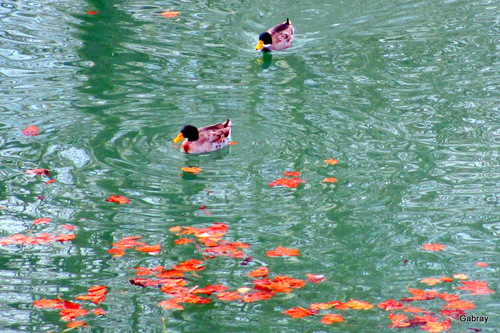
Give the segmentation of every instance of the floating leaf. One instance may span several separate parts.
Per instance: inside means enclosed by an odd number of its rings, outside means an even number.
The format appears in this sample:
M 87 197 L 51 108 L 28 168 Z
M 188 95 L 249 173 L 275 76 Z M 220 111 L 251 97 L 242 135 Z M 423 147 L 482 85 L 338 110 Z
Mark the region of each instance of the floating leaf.
M 232 142 L 231 142 L 227 145 L 235 145 L 239 143 L 234 141 Z
M 158 305 L 163 307 L 165 309 L 184 309 L 183 306 L 182 306 L 175 302 L 173 302 L 170 300 L 165 300 L 160 302 L 159 301 Z
M 373 305 L 367 302 L 356 300 L 352 300 L 352 299 L 342 305 L 344 306 L 342 307 L 348 307 L 355 310 L 367 310 L 373 308 Z M 336 308 L 340 309 L 340 307 L 338 305 Z
M 68 329 L 69 328 L 86 327 L 87 325 L 88 324 L 84 321 L 73 321 L 67 324 Z
M 334 183 L 338 181 L 336 178 L 332 177 L 327 177 L 329 178 L 324 178 L 322 181 L 322 182 L 327 183 Z
M 93 309 L 92 312 L 96 315 L 104 315 L 107 313 L 101 308 L 95 308 L 97 309 Z
M 56 181 L 53 179 L 49 180 L 44 184 L 50 184 Z
M 39 129 L 35 126 L 32 125 L 27 127 L 21 132 L 22 135 L 29 136 L 37 136 L 39 132 Z
M 379 309 L 380 308 L 387 311 L 400 310 L 404 308 L 405 304 L 391 299 L 388 300 L 380 303 L 378 305 Z
M 87 14 L 92 15 L 96 15 L 99 13 L 96 11 L 88 11 Z
M 146 245 L 138 246 L 135 248 L 137 251 L 150 253 L 151 254 L 156 254 L 160 253 L 161 249 L 161 245 L 159 244 L 155 244 L 157 245 Z
M 466 274 L 460 273 L 456 273 L 458 274 L 454 274 L 453 277 L 453 278 L 457 279 L 464 280 L 468 279 L 468 276 Z
M 197 174 L 201 172 L 202 170 L 201 168 L 197 167 L 184 167 L 180 169 L 184 172 L 185 172 L 193 174 Z
M 448 302 L 445 307 L 447 309 L 452 309 L 465 310 L 474 309 L 475 307 L 476 306 L 472 303 L 468 301 L 462 300 L 453 300 L 449 302 Z
M 122 249 L 114 248 L 112 248 L 107 251 L 107 252 L 114 255 L 112 256 L 115 257 L 120 257 L 124 255 L 125 253 L 126 252 Z
M 232 291 L 234 292 L 220 292 L 217 294 L 217 298 L 223 301 L 232 301 L 241 299 L 243 297 L 236 291 Z
M 443 250 L 446 246 L 441 244 L 424 244 L 423 247 L 425 250 L 430 251 L 439 251 Z
M 455 294 L 450 294 L 446 292 L 445 293 L 439 294 L 438 297 L 446 301 L 458 300 L 459 296 Z
M 335 159 L 326 159 L 325 162 L 329 164 L 334 165 L 338 163 L 339 161 Z
M 176 240 L 175 239 L 174 244 L 178 245 L 182 245 L 187 244 L 194 241 L 192 240 L 194 239 L 191 239 L 181 238 Z
M 190 259 L 190 260 L 182 262 L 178 265 L 173 265 L 173 269 L 181 271 L 199 271 L 204 269 L 203 262 L 203 261 L 198 260 L 194 259 Z
M 66 230 L 72 230 L 76 228 L 74 225 L 70 225 L 64 224 L 65 225 L 61 225 L 61 229 L 62 228 Z
M 35 169 L 29 169 L 24 172 L 27 174 L 43 175 L 50 176 L 49 170 L 41 168 L 37 168 Z
M 248 274 L 249 276 L 254 277 L 264 277 L 268 275 L 269 271 L 270 270 L 266 267 L 262 266 L 254 270 Z
M 285 256 L 297 256 L 300 254 L 299 253 L 298 249 L 290 249 L 283 247 L 279 246 L 281 247 L 278 247 L 274 250 L 267 251 L 266 255 L 270 257 Z
M 108 202 L 113 202 L 121 204 L 126 204 L 130 203 L 130 199 L 127 198 L 121 195 L 115 196 L 116 195 L 112 195 L 107 199 L 105 200 Z
M 277 180 L 276 180 L 269 183 L 269 186 L 272 187 L 279 186 L 292 188 L 296 188 L 301 183 L 305 183 L 307 182 L 299 178 L 282 178 Z
M 430 285 L 431 285 L 431 286 L 442 282 L 442 280 L 437 278 L 426 278 L 421 280 L 420 281 L 420 282 Z
M 292 177 L 296 177 L 301 175 L 301 172 L 297 171 L 285 171 L 284 174 L 286 176 Z
M 178 11 L 166 11 L 159 14 L 166 18 L 173 18 L 177 17 L 180 12 Z
M 60 299 L 41 299 L 37 301 L 32 302 L 35 307 L 44 308 L 54 308 L 62 302 L 62 300 Z
M 38 224 L 46 224 L 53 220 L 50 218 L 38 218 L 40 219 L 35 219 L 33 223 L 33 224 L 37 225 Z
M 62 242 L 69 241 L 75 238 L 76 236 L 72 234 L 62 234 L 54 237 L 54 240 L 57 241 Z
M 324 318 L 321 319 L 321 323 L 326 324 L 331 324 L 337 322 L 343 322 L 344 320 L 343 316 L 336 314 L 328 314 L 322 317 Z
M 260 300 L 265 300 L 270 298 L 273 297 L 273 293 L 268 292 L 264 291 L 258 291 L 244 296 L 242 299 L 242 301 L 246 303 L 251 303 Z
M 475 264 L 479 267 L 487 267 L 489 266 L 488 263 L 482 262 L 478 262 Z
M 471 291 L 471 294 L 490 294 L 494 293 L 494 291 L 488 288 L 488 282 L 484 281 L 461 281 L 461 283 L 465 285 L 463 286 L 455 288 L 457 289 Z
M 294 308 L 283 311 L 283 313 L 292 317 L 293 318 L 300 318 L 312 315 L 314 315 L 314 312 L 311 311 L 300 307 L 295 307 L 297 308 Z
M 181 231 L 182 231 L 182 227 L 178 226 L 175 226 L 168 229 L 170 230 L 168 231 L 172 232 L 177 233 Z
M 415 296 L 413 296 L 408 299 L 413 300 L 418 300 L 416 301 L 424 300 L 428 300 L 436 298 L 439 294 L 438 292 L 433 290 L 429 291 L 426 291 L 418 289 L 409 289 L 407 290 Z
M 307 278 L 306 282 L 317 283 L 318 283 L 322 282 L 326 280 L 325 276 L 320 274 L 316 275 L 317 274 L 309 274 L 309 273 L 305 275 L 309 278 Z

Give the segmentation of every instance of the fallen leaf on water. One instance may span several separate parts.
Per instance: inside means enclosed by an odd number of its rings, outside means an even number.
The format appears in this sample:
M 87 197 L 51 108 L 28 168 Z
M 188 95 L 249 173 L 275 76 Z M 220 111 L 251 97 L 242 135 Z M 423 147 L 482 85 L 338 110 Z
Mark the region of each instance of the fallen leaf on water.
M 84 321 L 73 321 L 67 324 L 68 329 L 69 328 L 86 327 L 87 325 L 88 324 Z
M 227 292 L 220 292 L 217 294 L 217 298 L 224 301 L 232 301 L 241 299 L 243 296 L 239 293 L 236 291 L 229 292 L 225 291 Z
M 107 313 L 101 308 L 95 308 L 97 309 L 93 309 L 92 312 L 96 315 L 104 315 Z
M 32 125 L 27 127 L 21 132 L 22 135 L 29 136 L 37 136 L 39 131 L 39 129 L 35 126 Z
M 107 251 L 107 252 L 114 255 L 112 256 L 115 257 L 120 257 L 124 255 L 125 253 L 126 252 L 122 249 L 114 248 L 112 248 Z
M 335 159 L 326 159 L 325 162 L 329 164 L 334 165 L 338 163 L 339 161 Z
M 29 169 L 24 172 L 27 174 L 43 175 L 50 176 L 50 174 L 47 169 L 40 168 L 36 168 L 34 169 Z
M 488 263 L 482 262 L 477 262 L 476 265 L 480 267 L 487 267 L 489 266 Z
M 33 304 L 35 307 L 44 308 L 55 308 L 56 306 L 62 302 L 62 300 L 60 299 L 39 299 L 41 300 L 34 301 Z
M 423 247 L 425 250 L 430 251 L 439 251 L 443 250 L 446 246 L 441 244 L 424 244 Z
M 400 310 L 404 308 L 405 304 L 391 299 L 387 299 L 389 300 L 382 302 L 378 304 L 378 307 L 382 309 L 387 311 Z
M 49 180 L 44 184 L 50 184 L 56 181 L 53 179 Z
M 62 309 L 60 313 L 61 317 L 61 320 L 66 321 L 72 321 L 75 319 L 74 318 L 88 314 L 88 311 L 84 309 L 80 308 L 70 308 L 68 309 Z
M 447 309 L 452 309 L 465 310 L 474 309 L 475 307 L 476 306 L 472 303 L 468 301 L 462 300 L 453 300 L 449 302 L 448 302 L 445 307 Z
M 266 267 L 262 266 L 254 270 L 248 274 L 249 276 L 254 277 L 264 277 L 268 275 L 269 271 L 270 270 Z
M 161 249 L 161 245 L 159 244 L 155 244 L 157 245 L 144 245 L 135 247 L 136 250 L 142 252 L 144 252 L 152 254 L 156 254 L 160 253 Z
M 318 283 L 322 282 L 326 280 L 325 276 L 320 274 L 311 274 L 307 273 L 309 274 L 304 274 L 308 277 L 306 281 L 306 282 L 317 283 Z
M 172 232 L 177 233 L 181 231 L 182 231 L 182 227 L 178 226 L 175 226 L 168 229 L 170 230 L 168 231 Z
M 175 239 L 174 244 L 178 245 L 182 245 L 187 244 L 194 241 L 193 239 L 181 238 L 176 240 Z
M 343 316 L 336 314 L 328 314 L 322 317 L 324 318 L 321 319 L 321 323 L 326 324 L 331 324 L 337 322 L 343 322 L 344 320 Z
M 352 300 L 352 299 L 347 302 L 346 302 L 342 305 L 342 309 L 347 307 L 356 310 L 367 310 L 373 308 L 373 305 L 367 302 L 356 300 Z M 341 306 L 337 306 L 336 308 L 341 310 Z
M 327 183 L 334 183 L 338 181 L 336 178 L 333 177 L 330 177 L 323 179 L 322 182 Z
M 204 269 L 203 262 L 204 261 L 194 259 L 190 259 L 190 260 L 182 262 L 178 265 L 176 265 L 172 266 L 173 269 L 181 271 L 200 271 Z
M 433 285 L 443 282 L 441 279 L 435 278 L 426 278 L 419 281 L 422 283 L 424 283 L 432 286 Z
M 455 274 L 454 273 L 453 278 L 461 280 L 465 280 L 469 278 L 468 277 L 466 274 L 460 273 L 456 273 L 458 274 Z
M 165 309 L 184 309 L 183 306 L 182 306 L 175 302 L 173 302 L 170 300 L 165 300 L 160 302 L 159 301 L 158 305 L 163 307 Z
M 300 254 L 299 253 L 298 249 L 290 249 L 283 247 L 279 246 L 281 247 L 278 247 L 274 250 L 267 251 L 266 254 L 266 255 L 270 257 L 285 256 L 297 256 Z
M 62 234 L 54 237 L 54 240 L 60 242 L 70 241 L 71 240 L 75 238 L 76 236 L 72 234 Z
M 415 313 L 421 313 L 425 311 L 420 308 L 416 307 L 410 307 L 408 308 L 407 308 L 403 310 L 404 312 Z
M 53 220 L 50 218 L 38 218 L 40 219 L 35 219 L 33 223 L 33 224 L 37 225 L 38 224 L 46 224 Z
M 180 169 L 184 172 L 185 172 L 193 174 L 197 174 L 202 171 L 202 169 L 198 167 L 184 167 Z
M 494 293 L 494 291 L 488 288 L 488 282 L 484 281 L 461 281 L 461 283 L 465 285 L 464 286 L 458 287 L 455 289 L 471 291 L 471 294 L 490 294 Z
M 65 225 L 61 225 L 61 229 L 62 228 L 66 230 L 72 230 L 76 228 L 74 225 L 70 225 L 64 224 Z
M 314 315 L 314 312 L 311 311 L 300 307 L 295 307 L 297 308 L 293 308 L 283 311 L 283 313 L 292 317 L 293 318 L 300 318 L 312 315 Z
M 269 183 L 270 188 L 271 187 L 280 186 L 292 188 L 296 188 L 301 183 L 305 183 L 307 182 L 299 178 L 282 178 L 277 180 L 276 180 Z
M 83 300 L 89 300 L 93 302 L 95 304 L 97 304 L 105 300 L 105 297 L 107 293 L 107 287 L 105 286 L 100 285 L 96 286 L 90 287 L 88 293 L 85 295 L 81 295 L 76 297 L 76 299 Z
M 180 12 L 178 11 L 166 11 L 159 14 L 166 18 L 173 18 L 177 17 Z
M 235 145 L 239 143 L 239 142 L 232 141 L 234 142 L 230 142 L 229 145 Z
M 446 292 L 445 293 L 439 294 L 438 297 L 446 301 L 458 300 L 459 296 L 455 294 L 450 294 Z
M 92 15 L 96 15 L 99 13 L 96 11 L 88 11 L 87 14 Z
M 296 177 L 301 175 L 301 172 L 297 171 L 285 171 L 284 174 L 286 176 L 292 177 Z
M 415 296 L 413 296 L 408 299 L 413 300 L 418 300 L 416 301 L 424 300 L 428 300 L 436 298 L 439 294 L 438 292 L 433 290 L 429 291 L 422 290 L 418 289 L 409 289 L 407 290 Z
M 432 333 L 438 333 L 449 329 L 451 325 L 451 320 L 447 319 L 443 321 L 427 321 L 426 325 L 420 327 L 422 329 Z
M 223 292 L 227 290 L 229 288 L 228 287 L 221 284 L 216 284 L 218 285 L 206 285 L 206 287 L 202 288 L 198 288 L 193 290 L 192 293 L 195 294 L 205 294 L 210 295 L 213 293 Z
M 251 303 L 260 300 L 265 300 L 270 298 L 274 296 L 274 294 L 266 291 L 258 291 L 253 293 L 245 295 L 241 300 L 246 303 Z
M 126 204 L 130 203 L 130 199 L 127 198 L 121 195 L 115 196 L 116 195 L 112 195 L 107 199 L 105 200 L 108 202 L 112 202 L 122 204 Z

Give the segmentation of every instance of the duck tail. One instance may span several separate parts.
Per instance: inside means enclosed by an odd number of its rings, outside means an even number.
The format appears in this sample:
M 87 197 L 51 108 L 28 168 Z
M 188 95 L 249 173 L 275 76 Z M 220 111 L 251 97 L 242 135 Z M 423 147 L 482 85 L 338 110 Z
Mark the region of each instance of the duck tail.
M 290 23 L 289 18 L 287 18 L 286 23 L 288 26 Z

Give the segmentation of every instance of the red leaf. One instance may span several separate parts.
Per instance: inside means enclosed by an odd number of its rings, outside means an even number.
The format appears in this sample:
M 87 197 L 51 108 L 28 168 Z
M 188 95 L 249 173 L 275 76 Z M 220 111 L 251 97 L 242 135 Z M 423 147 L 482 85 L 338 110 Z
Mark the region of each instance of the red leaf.
M 76 236 L 73 234 L 62 234 L 54 237 L 54 240 L 57 241 L 62 242 L 69 241 L 75 238 Z
M 104 315 L 107 313 L 101 308 L 97 308 L 92 310 L 95 315 Z
M 56 181 L 53 179 L 48 180 L 45 184 L 50 184 Z
M 178 265 L 176 265 L 172 266 L 173 269 L 181 271 L 199 271 L 204 269 L 203 262 L 203 261 L 198 260 L 194 259 L 190 259 L 190 260 L 182 262 Z
M 242 301 L 246 303 L 251 303 L 260 300 L 265 300 L 270 298 L 273 297 L 273 294 L 269 292 L 265 291 L 258 291 L 244 296 L 242 299 Z
M 61 225 L 61 229 L 62 228 L 66 230 L 72 230 L 76 228 L 74 225 L 70 225 L 64 224 L 65 225 Z
M 301 183 L 305 183 L 307 182 L 299 178 L 282 178 L 277 180 L 276 180 L 269 183 L 269 187 L 280 186 L 292 188 L 296 188 Z
M 113 257 L 119 257 L 123 256 L 125 252 L 124 251 L 123 249 L 113 248 L 112 248 L 107 251 L 107 252 L 113 254 Z
M 33 224 L 37 225 L 38 224 L 46 224 L 53 220 L 50 218 L 41 218 L 39 219 L 35 219 L 33 223 Z
M 37 136 L 38 134 L 39 130 L 36 126 L 30 125 L 32 126 L 29 126 L 22 131 L 21 134 L 27 136 Z
M 40 168 L 36 168 L 34 169 L 29 169 L 24 172 L 27 174 L 43 175 L 50 176 L 50 174 L 47 169 Z
M 127 198 L 122 196 L 123 195 L 114 196 L 116 195 L 112 195 L 107 199 L 105 200 L 108 202 L 113 202 L 121 204 L 126 204 L 130 203 L 130 199 Z
M 232 301 L 241 299 L 242 297 L 239 293 L 235 291 L 231 292 L 223 291 L 225 292 L 220 292 L 217 294 L 217 298 L 224 301 Z
M 92 15 L 96 15 L 99 13 L 96 11 L 88 11 L 87 14 Z
M 286 176 L 292 177 L 296 177 L 301 175 L 301 172 L 295 171 L 285 171 L 284 174 Z
M 387 301 L 379 303 L 378 306 L 380 308 L 387 311 L 387 310 L 391 311 L 395 310 L 399 310 L 403 309 L 404 305 L 405 304 L 391 299 L 387 300 Z
M 479 267 L 487 267 L 489 266 L 488 263 L 482 262 L 478 262 L 475 264 Z
M 465 285 L 464 286 L 458 287 L 455 289 L 466 290 L 471 291 L 471 294 L 490 294 L 494 293 L 494 291 L 488 288 L 488 282 L 484 281 L 461 281 L 461 283 Z
M 32 302 L 35 307 L 44 308 L 54 308 L 63 301 L 59 299 L 50 299 L 52 300 L 45 299 L 41 299 L 37 301 Z

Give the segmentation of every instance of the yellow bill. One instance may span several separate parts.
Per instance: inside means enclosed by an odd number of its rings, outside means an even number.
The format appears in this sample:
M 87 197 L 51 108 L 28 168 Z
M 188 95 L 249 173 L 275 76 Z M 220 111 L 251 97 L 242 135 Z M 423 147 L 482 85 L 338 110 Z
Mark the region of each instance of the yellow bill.
M 177 143 L 183 139 L 184 139 L 184 137 L 182 133 L 178 133 L 180 134 L 174 139 L 173 140 L 174 143 Z
M 265 43 L 261 40 L 260 39 L 255 48 L 257 50 L 260 50 L 263 46 L 264 44 Z

